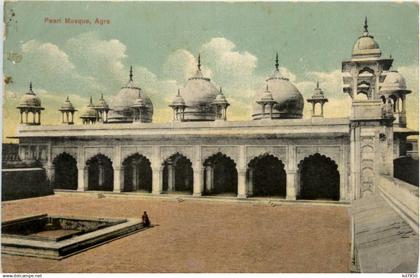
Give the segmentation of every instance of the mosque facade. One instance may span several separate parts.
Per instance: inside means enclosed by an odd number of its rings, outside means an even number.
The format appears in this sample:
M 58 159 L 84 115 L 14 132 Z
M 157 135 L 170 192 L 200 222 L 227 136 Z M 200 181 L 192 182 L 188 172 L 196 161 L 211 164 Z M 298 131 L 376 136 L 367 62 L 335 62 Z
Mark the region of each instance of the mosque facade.
M 172 121 L 167 123 L 153 123 L 153 100 L 141 86 L 135 83 L 134 72 L 130 70 L 128 81 L 112 99 L 109 105 L 102 95 L 97 103 L 91 102 L 78 112 L 67 97 L 60 110 L 62 117 L 62 125 L 41 125 L 42 104 L 31 85 L 18 106 L 21 116 L 21 122 L 16 136 L 19 140 L 19 155 L 22 160 L 38 159 L 46 170 L 50 182 L 56 189 L 82 191 L 140 192 L 154 194 L 178 193 L 196 196 L 213 195 L 236 196 L 240 198 L 267 196 L 291 200 L 302 199 L 315 200 L 352 201 L 375 191 L 378 175 L 393 175 L 393 161 L 406 154 L 405 148 L 407 136 L 419 133 L 406 127 L 406 98 L 411 92 L 407 87 L 403 76 L 392 68 L 393 58 L 383 58 L 379 45 L 369 32 L 366 20 L 363 32 L 353 47 L 351 58 L 342 62 L 343 93 L 348 94 L 352 105 L 350 116 L 342 118 L 325 118 L 323 111 L 324 105 L 328 105 L 328 98 L 318 83 L 311 97 L 306 100 L 292 82 L 280 74 L 277 55 L 273 72 L 266 80 L 265 86 L 256 92 L 253 104 L 252 121 L 228 121 L 227 114 L 230 105 L 225 95 L 229 95 L 202 73 L 200 56 L 195 74 L 188 79 L 183 88 L 174 93 L 173 101 L 168 104 L 168 113 L 172 113 Z M 305 103 L 312 106 L 312 115 L 304 120 L 302 111 Z M 76 112 L 82 121 L 81 125 L 73 124 Z

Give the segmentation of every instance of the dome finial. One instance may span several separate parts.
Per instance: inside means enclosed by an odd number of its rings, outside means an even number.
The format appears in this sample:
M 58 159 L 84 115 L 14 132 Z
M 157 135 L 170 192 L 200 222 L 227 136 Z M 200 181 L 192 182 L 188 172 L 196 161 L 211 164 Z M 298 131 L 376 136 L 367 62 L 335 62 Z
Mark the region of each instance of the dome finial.
M 266 92 L 269 92 L 268 85 L 267 83 L 266 86 Z
M 223 94 L 222 89 L 222 87 L 220 87 L 219 92 L 219 94 L 223 95 L 221 94 Z
M 178 87 L 178 91 L 177 96 L 180 96 L 180 89 Z
M 319 80 L 317 80 L 317 86 L 316 84 L 317 87 L 315 88 L 319 89 Z
M 103 97 L 103 93 L 101 93 L 101 97 L 100 100 L 101 100 L 105 99 Z
M 69 97 L 67 95 L 66 100 L 67 101 L 69 101 Z
M 368 33 L 368 25 L 367 16 L 365 16 L 364 27 L 364 32 L 367 33 Z
M 275 63 L 276 70 L 279 70 L 279 61 L 278 52 L 276 52 L 276 56 Z
M 131 81 L 133 81 L 133 71 L 132 66 L 130 66 L 130 70 L 129 79 Z
M 32 81 L 30 81 L 29 90 L 32 91 Z
M 92 95 L 91 97 L 90 95 L 90 105 L 93 105 Z
M 198 56 L 198 62 L 197 66 L 199 71 L 201 71 L 201 58 L 199 53 Z

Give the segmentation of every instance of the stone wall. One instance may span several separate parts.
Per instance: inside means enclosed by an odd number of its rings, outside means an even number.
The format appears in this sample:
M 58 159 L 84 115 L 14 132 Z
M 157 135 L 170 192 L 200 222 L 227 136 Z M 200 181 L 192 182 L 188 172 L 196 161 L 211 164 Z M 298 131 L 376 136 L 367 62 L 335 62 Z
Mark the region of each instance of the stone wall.
M 52 190 L 49 186 L 46 178 L 46 174 L 44 168 L 15 168 L 13 169 L 2 169 L 2 201 L 35 197 L 43 196 L 53 194 Z

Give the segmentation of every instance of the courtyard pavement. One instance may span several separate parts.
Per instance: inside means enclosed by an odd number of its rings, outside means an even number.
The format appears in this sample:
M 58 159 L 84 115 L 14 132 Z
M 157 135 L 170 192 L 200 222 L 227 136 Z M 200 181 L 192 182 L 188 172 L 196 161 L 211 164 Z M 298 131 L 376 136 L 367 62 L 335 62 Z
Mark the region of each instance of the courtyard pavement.
M 36 258 L 6 255 L 2 255 L 2 272 L 33 272 L 37 273 L 64 272 L 213 272 L 349 272 L 350 260 L 350 220 L 347 206 L 301 204 L 297 202 L 271 203 L 267 202 L 229 201 L 220 202 L 203 199 L 150 198 L 130 196 L 118 197 L 90 194 L 65 194 L 6 202 L 2 202 L 2 220 L 41 213 L 82 216 L 113 217 L 141 217 L 143 210 L 147 211 L 154 227 L 96 247 L 59 261 Z

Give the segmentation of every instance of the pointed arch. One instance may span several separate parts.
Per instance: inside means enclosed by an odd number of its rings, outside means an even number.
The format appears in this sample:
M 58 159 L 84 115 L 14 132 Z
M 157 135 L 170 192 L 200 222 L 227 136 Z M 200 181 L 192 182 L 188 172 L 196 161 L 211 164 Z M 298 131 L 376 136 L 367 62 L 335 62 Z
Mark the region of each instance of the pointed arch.
M 328 157 L 317 153 L 309 156 L 300 161 L 298 167 L 300 183 L 300 188 L 299 199 L 308 199 L 312 200 L 317 199 L 325 199 L 338 201 L 340 198 L 340 176 L 336 162 Z
M 124 172 L 124 181 L 122 190 L 126 192 L 133 191 L 141 191 L 152 192 L 152 172 L 151 163 L 149 159 L 145 156 L 137 152 L 128 156 L 123 160 L 122 164 Z
M 113 190 L 113 181 L 114 177 L 112 161 L 108 156 L 99 153 L 90 158 L 86 161 L 86 165 L 88 170 L 88 190 L 111 191 Z
M 62 189 L 77 190 L 78 182 L 78 177 L 77 160 L 71 155 L 65 152 L 59 154 L 53 159 L 54 171 L 54 178 L 52 182 L 54 189 Z
M 209 157 L 204 161 L 203 165 L 205 168 L 205 188 L 204 193 L 207 194 L 237 194 L 238 177 L 238 173 L 236 168 L 236 164 L 234 160 L 228 156 L 220 152 L 219 152 Z
M 286 197 L 286 177 L 285 166 L 283 162 L 277 157 L 268 153 L 266 153 L 253 158 L 248 164 L 247 173 L 247 178 L 249 186 L 249 194 L 253 196 L 275 196 Z
M 360 70 L 359 71 L 359 75 L 365 73 L 371 74 L 373 77 L 374 73 L 374 70 L 368 67 L 365 67 Z
M 189 194 L 193 194 L 193 172 L 192 163 L 190 159 L 186 156 L 181 153 L 177 152 L 170 156 L 164 161 L 163 166 L 163 192 L 181 192 Z

